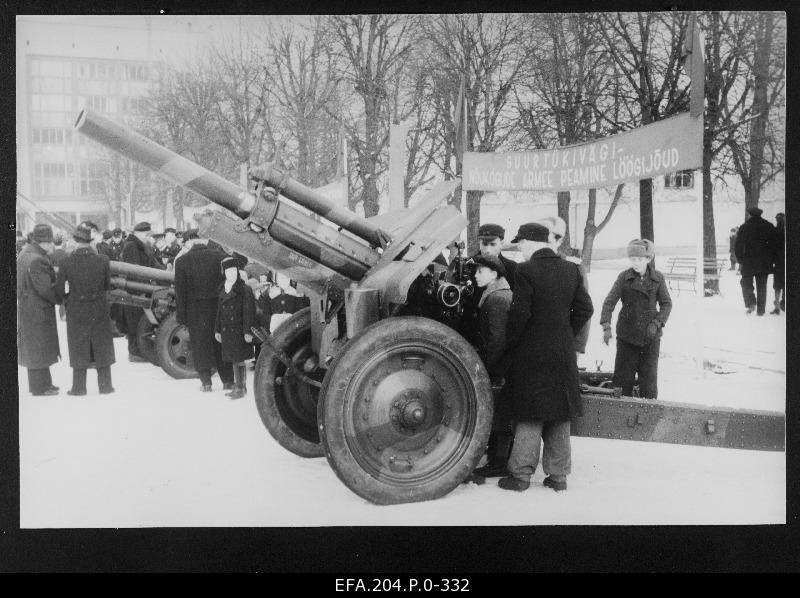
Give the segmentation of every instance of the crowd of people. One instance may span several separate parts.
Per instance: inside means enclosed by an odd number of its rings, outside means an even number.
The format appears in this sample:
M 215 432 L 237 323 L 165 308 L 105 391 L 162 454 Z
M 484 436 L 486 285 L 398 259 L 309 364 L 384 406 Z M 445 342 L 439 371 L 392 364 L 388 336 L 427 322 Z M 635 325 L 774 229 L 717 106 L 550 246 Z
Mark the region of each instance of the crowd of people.
M 188 328 L 194 365 L 199 375 L 202 392 L 210 392 L 215 372 L 231 400 L 246 396 L 246 363 L 257 356 L 258 344 L 253 329 L 272 330 L 287 316 L 310 304 L 294 290 L 290 280 L 223 248 L 190 229 L 179 235 L 173 228 L 154 235 L 148 222 L 138 223 L 126 237 L 119 229 L 102 233 L 89 221 L 78 226 L 66 250 L 48 225 L 37 225 L 18 255 L 18 331 L 19 364 L 27 368 L 30 393 L 37 396 L 58 394 L 48 368 L 60 358 L 54 306 L 66 307 L 67 337 L 73 380 L 69 395 L 86 395 L 86 369 L 97 368 L 99 393 L 113 393 L 110 368 L 115 361 L 111 320 L 128 336 L 129 361 L 142 360 L 136 341 L 136 325 L 142 316 L 142 308 L 126 306 L 110 314 L 106 293 L 110 287 L 109 260 L 119 260 L 136 265 L 174 270 L 177 321 Z M 487 477 L 499 477 L 500 488 L 516 491 L 526 490 L 541 458 L 547 488 L 564 491 L 571 471 L 570 420 L 582 414 L 577 356 L 585 351 L 593 308 L 583 266 L 557 253 L 566 233 L 566 223 L 556 216 L 521 225 L 513 240 L 524 258 L 519 264 L 501 254 L 506 231 L 498 224 L 484 224 L 479 228 L 480 251 L 473 256 L 475 291 L 465 304 L 460 332 L 479 351 L 495 389 L 495 412 L 485 465 L 475 470 L 469 480 L 482 484 Z M 602 305 L 600 323 L 606 345 L 613 339 L 611 319 L 618 303 L 622 305 L 616 324 L 616 356 L 612 383 L 630 397 L 638 385 L 639 396 L 656 400 L 660 341 L 673 305 L 663 275 L 654 268 L 655 247 L 649 239 L 633 239 L 626 248 L 630 266 L 619 274 Z M 746 311 L 764 315 L 767 273 L 775 275 L 775 311 L 785 309 L 783 290 L 784 219 L 779 213 L 777 228 L 760 218 L 760 209 L 750 208 L 750 218 L 736 232 L 731 260 L 740 266 Z
M 94 223 L 86 220 L 77 226 L 67 242 L 55 236 L 50 225 L 38 224 L 18 248 L 17 262 L 18 338 L 18 362 L 28 370 L 29 391 L 35 396 L 59 394 L 60 389 L 53 385 L 49 367 L 60 359 L 55 306 L 66 322 L 69 361 L 73 372 L 73 383 L 67 394 L 74 396 L 86 395 L 87 368 L 97 369 L 99 394 L 112 393 L 111 366 L 116 360 L 113 341 L 116 332 L 127 337 L 128 361 L 145 361 L 139 349 L 137 327 L 144 314 L 141 307 L 108 302 L 108 292 L 111 288 L 110 261 L 117 261 L 153 268 L 174 270 L 177 319 L 190 330 L 192 356 L 201 381 L 201 391 L 210 391 L 212 371 L 218 374 L 229 397 L 235 399 L 245 396 L 246 362 L 258 354 L 258 342 L 252 334 L 252 327 L 261 328 L 267 334 L 284 318 L 309 304 L 309 300 L 298 293 L 290 280 L 279 276 L 237 254 L 230 255 L 220 246 L 199 236 L 196 228 L 180 234 L 169 228 L 162 234 L 153 234 L 149 222 L 140 222 L 125 236 L 119 229 L 101 234 Z

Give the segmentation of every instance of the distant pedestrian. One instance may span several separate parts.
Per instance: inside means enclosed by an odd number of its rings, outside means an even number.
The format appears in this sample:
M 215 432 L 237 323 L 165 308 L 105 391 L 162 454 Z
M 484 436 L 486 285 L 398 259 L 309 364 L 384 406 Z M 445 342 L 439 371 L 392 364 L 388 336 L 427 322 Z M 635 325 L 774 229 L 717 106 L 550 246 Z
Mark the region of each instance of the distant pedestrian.
M 216 369 L 226 391 L 234 388 L 234 377 L 231 365 L 222 360 L 220 344 L 215 341 L 214 328 L 218 305 L 219 287 L 225 279 L 219 266 L 226 254 L 209 247 L 207 239 L 198 237 L 196 229 L 184 233 L 186 254 L 177 256 L 174 263 L 175 281 L 176 315 L 178 323 L 188 326 L 192 358 L 201 381 L 201 391 L 206 392 L 212 391 L 212 371 Z
M 273 331 L 293 314 L 302 309 L 310 305 L 310 300 L 306 297 L 299 294 L 292 285 L 290 279 L 282 273 L 276 273 L 276 284 L 271 287 L 269 291 L 270 299 L 270 324 L 271 332 Z
M 628 244 L 627 252 L 631 267 L 620 273 L 603 304 L 600 321 L 604 334 L 604 342 L 608 345 L 612 337 L 611 328 L 611 318 L 617 302 L 622 301 L 622 308 L 617 320 L 617 346 L 613 382 L 614 386 L 622 388 L 623 395 L 632 397 L 635 380 L 638 375 L 639 396 L 646 398 L 657 399 L 657 372 L 662 330 L 670 315 L 672 303 L 663 274 L 653 268 L 654 244 L 646 239 L 635 239 Z
M 730 271 L 737 270 L 737 261 L 735 251 L 735 243 L 738 230 L 738 227 L 734 227 L 730 229 L 729 238 L 729 245 L 730 261 L 731 265 L 729 269 Z
M 110 366 L 115 362 L 112 329 L 106 292 L 110 289 L 109 257 L 90 248 L 91 229 L 80 225 L 72 235 L 77 247 L 62 263 L 57 277 L 57 295 L 65 301 L 66 311 L 67 335 L 70 365 L 73 370 L 73 384 L 67 394 L 75 396 L 86 395 L 87 368 L 93 367 L 97 369 L 99 394 L 113 393 Z
M 216 341 L 221 344 L 221 357 L 224 362 L 231 364 L 234 378 L 234 388 L 226 395 L 232 399 L 239 399 L 246 395 L 246 361 L 253 358 L 253 342 L 252 327 L 257 326 L 255 300 L 252 291 L 240 275 L 237 258 L 229 257 L 221 260 L 221 266 L 225 279 L 219 290 L 217 311 L 214 328 Z
M 541 224 L 529 223 L 521 226 L 512 243 L 518 243 L 525 262 L 518 264 L 512 303 L 508 316 L 506 356 L 511 360 L 507 375 L 512 406 L 516 422 L 514 444 L 508 463 L 509 476 L 500 479 L 498 485 L 503 489 L 521 491 L 527 489 L 539 462 L 540 447 L 543 443 L 542 465 L 547 476 L 544 485 L 558 491 L 567 489 L 567 476 L 571 470 L 570 419 L 582 413 L 575 343 L 575 336 L 594 312 L 591 299 L 584 288 L 578 266 L 560 258 L 548 244 L 549 229 Z
M 114 260 L 116 256 L 114 251 L 110 244 L 110 240 L 112 239 L 113 235 L 112 231 L 108 230 L 103 231 L 101 240 L 94 246 L 98 254 L 107 256 L 109 260 Z
M 770 313 L 776 315 L 780 314 L 781 310 L 785 311 L 785 215 L 782 213 L 777 213 L 776 218 L 774 249 L 773 288 L 775 293 L 774 308 Z
M 765 315 L 767 278 L 773 269 L 775 252 L 774 248 L 775 238 L 775 227 L 769 222 L 761 218 L 762 210 L 756 207 L 752 207 L 747 210 L 750 217 L 739 227 L 735 244 L 735 252 L 736 258 L 740 264 L 742 277 L 740 282 L 747 315 L 755 311 L 759 317 Z M 754 278 L 756 287 L 755 295 L 753 289 Z
M 53 385 L 49 366 L 57 362 L 60 356 L 55 308 L 59 301 L 56 291 L 56 273 L 48 256 L 54 249 L 52 228 L 44 223 L 35 226 L 30 236 L 30 242 L 24 246 L 17 260 L 17 334 L 18 364 L 27 369 L 29 390 L 34 396 L 58 394 L 59 388 Z

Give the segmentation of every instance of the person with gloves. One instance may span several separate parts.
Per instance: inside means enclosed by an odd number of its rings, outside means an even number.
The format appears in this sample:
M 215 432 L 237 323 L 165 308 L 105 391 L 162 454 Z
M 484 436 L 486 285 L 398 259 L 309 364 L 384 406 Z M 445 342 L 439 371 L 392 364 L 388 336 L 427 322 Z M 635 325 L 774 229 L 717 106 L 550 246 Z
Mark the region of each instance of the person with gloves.
M 240 275 L 239 264 L 236 258 L 226 257 L 221 262 L 221 268 L 225 278 L 219 290 L 217 315 L 214 328 L 216 341 L 221 344 L 221 357 L 224 362 L 232 364 L 234 379 L 234 389 L 227 396 L 232 399 L 239 399 L 246 395 L 246 377 L 247 371 L 245 362 L 253 358 L 253 337 L 251 328 L 257 325 L 255 302 L 253 292 Z
M 638 376 L 639 395 L 644 398 L 657 399 L 657 370 L 662 330 L 668 319 L 672 304 L 663 274 L 653 268 L 654 244 L 646 239 L 635 239 L 628 244 L 627 253 L 631 267 L 620 273 L 603 304 L 600 321 L 604 334 L 604 341 L 607 346 L 612 338 L 611 317 L 617 303 L 621 300 L 622 306 L 616 325 L 617 346 L 613 381 L 614 387 L 621 387 L 623 396 L 632 396 L 636 377 Z

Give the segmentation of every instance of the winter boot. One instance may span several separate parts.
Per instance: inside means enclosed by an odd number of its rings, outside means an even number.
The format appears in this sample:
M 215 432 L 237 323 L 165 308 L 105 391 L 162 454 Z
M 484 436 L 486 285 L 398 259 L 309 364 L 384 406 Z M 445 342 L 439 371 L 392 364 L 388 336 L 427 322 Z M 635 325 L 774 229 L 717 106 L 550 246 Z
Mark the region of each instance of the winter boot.
M 231 400 L 243 398 L 246 392 L 246 366 L 242 363 L 233 364 L 234 382 L 234 389 L 229 393 L 225 393 Z
M 567 484 L 566 479 L 562 480 L 557 480 L 552 476 L 547 476 L 543 481 L 543 485 L 552 489 L 557 492 L 561 491 L 565 491 L 567 488 Z
M 508 476 L 507 462 L 510 454 L 514 438 L 512 433 L 502 432 L 498 432 L 494 434 L 494 445 L 490 440 L 489 457 L 487 464 L 482 467 L 475 469 L 474 474 L 485 478 L 492 477 L 499 477 Z

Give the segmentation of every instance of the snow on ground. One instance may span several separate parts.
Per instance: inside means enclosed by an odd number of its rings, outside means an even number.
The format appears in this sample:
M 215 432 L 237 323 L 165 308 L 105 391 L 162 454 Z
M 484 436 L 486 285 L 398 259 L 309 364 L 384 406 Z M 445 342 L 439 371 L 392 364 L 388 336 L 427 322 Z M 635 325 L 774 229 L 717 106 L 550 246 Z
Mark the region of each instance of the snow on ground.
M 224 396 L 217 378 L 213 393 L 200 393 L 198 380 L 175 380 L 153 365 L 127 362 L 125 338 L 115 339 L 118 362 L 112 368 L 115 394 L 98 396 L 94 371 L 89 373 L 88 397 L 68 397 L 72 371 L 63 361 L 50 369 L 62 393 L 54 397 L 32 397 L 27 391 L 25 370 L 20 367 L 20 523 L 23 528 L 214 526 L 499 525 L 650 524 L 757 524 L 786 523 L 785 452 L 738 450 L 573 437 L 573 469 L 567 493 L 556 493 L 540 485 L 544 474 L 538 470 L 531 488 L 522 493 L 503 491 L 491 479 L 483 487 L 465 483 L 440 500 L 393 506 L 374 506 L 346 489 L 323 459 L 302 459 L 282 449 L 263 428 L 252 398 L 232 402 Z M 713 368 L 730 373 L 699 376 L 693 361 L 695 343 L 694 294 L 673 292 L 674 308 L 663 339 L 659 389 L 661 399 L 728 407 L 783 411 L 785 406 L 785 316 L 745 316 L 736 274 L 724 272 L 722 296 L 702 300 L 704 356 Z M 589 287 L 596 308 L 589 345 L 580 363 L 594 370 L 596 361 L 603 360 L 603 370 L 613 369 L 614 348 L 603 346 L 598 321 L 602 301 L 625 260 L 594 264 Z M 61 348 L 66 351 L 65 327 L 60 322 Z

